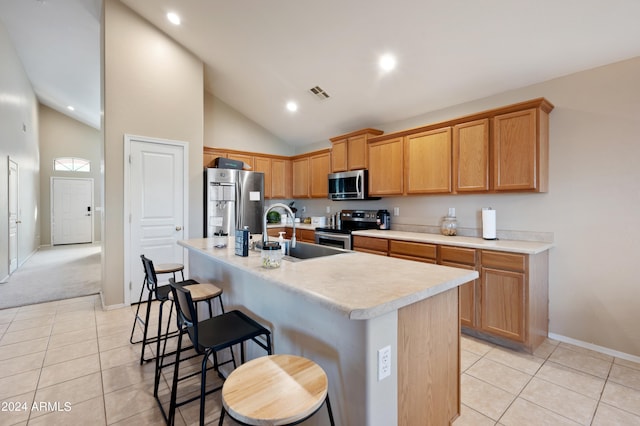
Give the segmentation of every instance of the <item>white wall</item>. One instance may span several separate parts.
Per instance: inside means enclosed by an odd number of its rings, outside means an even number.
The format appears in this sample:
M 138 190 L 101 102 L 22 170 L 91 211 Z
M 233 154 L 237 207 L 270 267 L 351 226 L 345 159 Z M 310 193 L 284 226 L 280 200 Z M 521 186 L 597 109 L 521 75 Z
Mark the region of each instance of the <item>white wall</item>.
M 550 332 L 562 336 L 640 357 L 640 334 L 637 327 L 640 322 L 640 288 L 635 267 L 640 251 L 640 170 L 638 166 L 640 157 L 640 79 L 640 57 L 578 73 L 399 122 L 375 124 L 371 126 L 390 132 L 419 126 L 538 97 L 545 97 L 556 106 L 550 115 L 550 176 L 549 193 L 540 194 L 431 196 L 385 198 L 379 201 L 344 204 L 325 200 L 296 200 L 297 209 L 304 205 L 308 207 L 308 214 L 324 214 L 325 205 L 330 205 L 333 211 L 354 207 L 371 209 L 400 207 L 400 217 L 392 217 L 392 226 L 413 224 L 438 226 L 448 207 L 456 207 L 460 227 L 481 228 L 480 208 L 490 206 L 496 209 L 498 229 L 504 231 L 530 231 L 554 234 L 555 246 L 550 253 Z
M 283 142 L 267 130 L 242 114 L 210 93 L 205 92 L 204 101 L 204 146 L 237 150 L 289 156 L 294 154 L 293 148 Z
M 103 243 L 103 292 L 105 305 L 116 305 L 124 302 L 123 280 L 124 268 L 124 228 L 123 211 L 124 135 L 129 134 L 188 142 L 189 176 L 189 238 L 202 235 L 203 209 L 202 205 L 203 111 L 203 65 L 201 61 L 155 27 L 117 0 L 105 0 L 103 18 L 103 55 L 104 157 L 105 201 Z
M 94 241 L 101 241 L 101 214 L 97 208 L 101 208 L 102 191 L 101 172 L 101 154 L 102 136 L 100 131 L 67 116 L 40 103 L 39 110 L 40 169 L 40 184 L 41 192 L 40 197 L 41 213 L 41 245 L 51 245 L 51 212 L 50 208 L 51 192 L 50 183 L 51 177 L 88 178 L 94 178 L 94 210 L 93 214 L 94 226 Z M 57 171 L 53 171 L 53 160 L 59 157 L 72 157 L 83 158 L 91 161 L 91 171 L 87 173 Z
M 38 135 L 38 105 L 35 94 L 3 24 L 0 22 L 0 57 L 2 61 L 0 68 L 0 269 L 0 280 L 8 275 L 8 213 L 7 209 L 8 197 L 8 156 L 19 164 L 19 219 L 23 222 L 19 225 L 18 250 L 18 261 L 20 265 L 40 246 L 39 168 Z

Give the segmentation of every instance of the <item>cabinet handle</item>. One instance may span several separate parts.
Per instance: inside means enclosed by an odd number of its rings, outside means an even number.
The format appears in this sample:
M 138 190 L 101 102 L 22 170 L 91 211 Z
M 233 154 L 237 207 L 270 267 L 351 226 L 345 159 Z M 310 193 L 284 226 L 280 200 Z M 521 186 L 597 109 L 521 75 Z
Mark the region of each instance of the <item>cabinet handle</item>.
M 176 226 L 176 231 L 181 231 L 182 229 L 182 227 L 180 226 Z

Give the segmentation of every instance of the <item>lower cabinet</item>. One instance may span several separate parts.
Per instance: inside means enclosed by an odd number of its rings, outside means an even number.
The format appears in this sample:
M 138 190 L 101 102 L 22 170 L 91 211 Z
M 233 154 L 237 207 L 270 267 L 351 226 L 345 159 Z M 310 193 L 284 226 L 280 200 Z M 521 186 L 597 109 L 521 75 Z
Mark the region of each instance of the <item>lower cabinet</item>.
M 387 256 L 388 252 L 389 240 L 383 238 L 379 238 L 360 236 L 353 236 L 353 250 L 363 252 L 380 255 Z
M 304 229 L 296 229 L 296 237 L 297 241 L 312 243 L 315 243 L 315 232 L 314 230 Z
M 462 326 L 472 327 L 476 327 L 477 323 L 477 307 L 479 299 L 477 295 L 479 291 L 479 280 L 477 279 L 459 287 L 459 303 L 460 321 Z M 440 245 L 440 264 L 444 266 L 448 266 L 472 270 L 476 270 L 477 258 L 477 254 L 475 249 L 448 246 Z

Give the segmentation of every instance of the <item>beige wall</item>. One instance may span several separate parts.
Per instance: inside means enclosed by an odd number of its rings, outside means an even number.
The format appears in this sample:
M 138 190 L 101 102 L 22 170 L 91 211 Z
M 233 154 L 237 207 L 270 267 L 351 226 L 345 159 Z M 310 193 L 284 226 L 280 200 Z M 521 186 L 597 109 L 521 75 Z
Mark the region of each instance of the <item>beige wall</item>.
M 578 73 L 399 122 L 371 125 L 388 132 L 414 127 L 533 98 L 544 97 L 556 105 L 550 116 L 550 190 L 544 194 L 434 196 L 384 198 L 380 201 L 343 204 L 339 202 L 297 200 L 295 206 L 307 205 L 309 214 L 323 214 L 326 204 L 334 210 L 355 207 L 374 209 L 400 207 L 400 217 L 392 217 L 392 224 L 438 225 L 449 207 L 456 207 L 459 225 L 466 228 L 481 228 L 480 208 L 491 206 L 497 210 L 497 225 L 499 230 L 549 232 L 555 235 L 555 246 L 550 253 L 550 332 L 559 336 L 633 355 L 640 356 L 639 310 L 640 289 L 635 268 L 640 250 L 640 170 L 638 166 L 640 157 L 640 79 L 640 57 L 630 60 Z
M 106 306 L 124 303 L 123 281 L 124 271 L 123 175 L 124 135 L 129 134 L 189 142 L 189 237 L 202 235 L 202 159 L 203 137 L 203 64 L 194 56 L 117 0 L 105 0 L 103 17 L 104 45 L 103 51 L 104 154 L 105 198 L 103 245 L 103 295 Z
M 41 192 L 40 196 L 41 214 L 41 245 L 51 245 L 51 177 L 90 178 L 94 179 L 94 241 L 101 241 L 101 201 L 102 197 L 101 168 L 101 153 L 102 137 L 100 131 L 56 111 L 40 103 L 39 108 L 39 116 L 40 171 L 40 184 Z M 58 157 L 72 157 L 83 158 L 91 161 L 91 171 L 87 173 L 53 171 L 53 160 Z
M 2 64 L 0 68 L 0 189 L 0 269 L 0 281 L 8 275 L 8 212 L 6 207 L 8 202 L 7 194 L 8 182 L 8 156 L 19 165 L 19 219 L 23 222 L 19 225 L 18 244 L 18 263 L 22 264 L 40 245 L 40 216 L 39 195 L 40 191 L 38 175 L 39 171 L 38 130 L 38 112 L 36 96 L 3 24 L 0 22 L 0 56 Z
M 204 146 L 280 155 L 294 155 L 295 153 L 292 147 L 286 144 L 268 131 L 210 93 L 205 93 L 204 102 Z

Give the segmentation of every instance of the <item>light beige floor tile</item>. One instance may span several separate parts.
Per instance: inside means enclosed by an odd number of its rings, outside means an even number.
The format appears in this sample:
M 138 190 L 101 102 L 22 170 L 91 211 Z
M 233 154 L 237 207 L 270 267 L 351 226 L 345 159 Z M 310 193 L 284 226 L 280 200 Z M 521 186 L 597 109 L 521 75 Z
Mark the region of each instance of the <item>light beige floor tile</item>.
M 0 324 L 0 338 L 1 338 L 8 328 L 10 324 L 11 323 L 7 323 L 5 324 Z
M 13 321 L 19 309 L 15 308 L 10 308 L 12 309 L 4 309 L 0 310 L 0 324 L 8 324 Z
M 640 416 L 638 416 L 620 409 L 601 402 L 598 406 L 592 425 L 593 426 L 640 426 Z
M 514 395 L 518 394 L 532 378 L 532 376 L 522 372 L 486 358 L 482 358 L 465 372 L 474 377 L 497 387 Z
M 61 406 L 67 404 L 72 408 L 83 402 L 93 398 L 102 396 L 102 385 L 100 372 L 91 374 L 67 381 L 48 387 L 37 389 L 35 397 L 35 401 L 41 402 L 58 402 Z M 41 411 L 36 413 L 32 413 L 32 418 L 46 414 L 46 411 Z
M 35 390 L 38 382 L 40 371 L 35 370 L 25 372 L 10 376 L 0 379 L 0 401 L 8 400 L 11 396 L 21 395 Z
M 0 425 L 12 425 L 19 424 L 28 420 L 30 414 L 35 392 L 31 391 L 21 395 L 15 396 L 1 400 L 2 406 L 0 410 Z
M 130 337 L 130 333 L 121 333 L 119 334 L 115 334 L 98 338 L 98 344 L 100 352 L 102 352 L 124 346 L 131 346 Z M 134 336 L 134 342 L 142 338 L 141 334 L 136 333 Z M 140 347 L 139 344 L 135 344 L 139 351 Z
M 132 322 L 120 322 L 116 323 L 110 323 L 97 326 L 98 337 L 104 337 L 116 334 L 130 334 L 132 325 Z M 157 322 L 155 326 L 157 328 Z
M 453 426 L 493 426 L 496 424 L 495 421 L 470 408 L 463 404 L 461 404 L 461 415 L 453 422 Z
M 515 398 L 515 396 L 495 386 L 489 384 L 464 373 L 461 378 L 461 382 L 462 390 L 461 395 L 462 403 L 484 415 L 492 419 L 497 421 Z
M 547 339 L 542 343 L 536 349 L 533 354 L 537 357 L 543 358 L 545 359 L 549 357 L 558 346 L 559 342 L 549 339 Z
M 578 352 L 561 346 L 557 348 L 549 358 L 550 361 L 578 370 L 588 373 L 601 378 L 607 378 L 613 361 L 607 361 L 582 352 Z
M 566 349 L 596 358 L 600 359 L 604 361 L 613 362 L 614 357 L 610 355 L 577 346 L 568 343 L 562 342 L 559 345 L 559 347 Z
M 105 394 L 104 398 L 107 421 L 110 424 L 118 422 L 135 415 L 139 414 L 157 407 L 157 403 L 153 395 L 153 381 L 147 381 L 112 392 Z
M 611 369 L 609 377 L 609 381 L 626 386 L 635 390 L 640 391 L 640 370 L 637 370 L 620 365 L 614 364 Z
M 56 335 L 70 332 L 74 331 L 91 330 L 96 328 L 95 319 L 84 321 L 77 321 L 73 320 L 69 321 L 54 322 L 51 334 Z
M 16 358 L 33 353 L 41 352 L 46 350 L 49 339 L 48 337 L 43 337 L 38 339 L 2 346 L 0 346 L 0 361 Z
M 16 358 L 12 358 L 4 361 L 0 361 L 0 378 L 10 376 L 32 370 L 38 370 L 42 367 L 45 354 L 45 351 L 35 353 L 21 356 Z
M 530 375 L 534 375 L 545 361 L 543 359 L 530 354 L 512 351 L 508 349 L 500 347 L 495 347 L 486 354 L 486 358 L 498 362 L 502 364 L 521 371 Z
M 102 352 L 100 352 L 100 356 L 101 364 L 103 369 L 109 369 L 118 366 L 132 363 L 138 361 L 139 363 L 140 351 L 140 345 L 128 345 Z M 149 353 L 149 357 L 153 354 Z
M 638 363 L 631 361 L 619 358 L 615 358 L 614 363 L 614 364 L 619 365 L 620 365 L 637 370 L 640 370 L 640 363 Z
M 156 407 L 137 414 L 112 424 L 114 425 L 121 426 L 132 425 L 130 426 L 147 425 L 161 425 L 165 423 L 164 417 L 162 415 L 160 409 Z M 176 417 L 174 422 L 175 426 L 185 426 L 186 424 L 182 418 L 182 416 L 178 414 Z
M 6 332 L 0 340 L 0 346 L 29 341 L 37 339 L 44 337 L 48 337 L 51 331 L 51 326 L 46 326 L 42 327 L 31 328 L 26 330 L 14 332 Z
M 597 400 L 592 399 L 578 393 L 552 383 L 534 377 L 525 388 L 520 395 L 521 398 L 568 418 L 581 424 L 589 424 L 595 411 Z
M 495 345 L 469 336 L 461 335 L 461 349 L 474 353 L 478 355 L 482 356 L 489 352 Z
M 607 404 L 618 408 L 636 415 L 640 415 L 640 391 L 635 390 L 609 381 L 606 383 L 604 391 L 602 395 L 601 401 Z
M 91 355 L 48 366 L 43 367 L 38 385 L 38 388 L 42 388 L 47 387 L 93 373 L 100 371 L 100 363 L 98 354 Z
M 551 411 L 545 409 L 521 398 L 517 398 L 500 420 L 500 425 L 511 426 L 576 426 L 580 424 Z
M 37 310 L 19 311 L 15 316 L 14 321 L 19 321 L 33 319 L 42 318 L 46 318 L 50 317 L 55 316 L 56 310 L 55 306 L 45 309 Z
M 48 350 L 45 357 L 44 366 L 47 366 L 71 360 L 98 353 L 98 342 L 94 339 L 79 344 L 75 344 L 72 348 L 65 346 Z
M 103 390 L 105 394 L 134 385 L 138 384 L 145 381 L 153 381 L 155 369 L 155 363 L 146 363 L 141 366 L 136 360 L 136 362 L 130 363 L 107 369 L 103 368 L 102 372 L 103 384 Z
M 95 323 L 96 320 L 94 311 L 92 309 L 88 311 L 78 311 L 57 313 L 55 319 L 55 323 L 63 323 L 71 321 L 82 322 L 90 322 Z
M 43 327 L 52 325 L 54 320 L 54 316 L 49 316 L 41 318 L 35 318 L 17 321 L 12 322 L 6 332 L 15 332 L 19 331 L 26 330 L 33 328 Z
M 72 331 L 51 336 L 49 343 L 49 349 L 53 349 L 65 346 L 77 344 L 91 340 L 96 340 L 97 336 L 95 328 L 91 328 L 89 329 Z
M 536 375 L 536 377 L 558 385 L 582 394 L 592 399 L 598 400 L 604 388 L 605 380 L 583 372 L 549 361 L 542 366 Z
M 69 411 L 64 411 L 64 406 L 62 411 L 49 412 L 28 422 L 30 426 L 55 426 L 84 425 L 99 426 L 106 425 L 103 397 L 97 397 L 71 406 Z
M 465 350 L 461 350 L 460 352 L 461 358 L 461 372 L 464 372 L 476 362 L 480 359 L 480 356 L 474 353 Z

